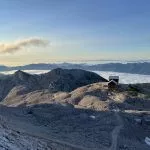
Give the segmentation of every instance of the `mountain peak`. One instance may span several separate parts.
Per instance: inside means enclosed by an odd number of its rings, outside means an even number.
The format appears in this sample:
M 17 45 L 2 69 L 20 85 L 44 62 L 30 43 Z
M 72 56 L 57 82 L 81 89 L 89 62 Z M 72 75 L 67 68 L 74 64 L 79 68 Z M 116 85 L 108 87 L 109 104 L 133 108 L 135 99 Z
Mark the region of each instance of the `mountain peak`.
M 29 77 L 31 75 L 27 73 L 20 70 L 19 70 L 15 72 L 14 75 L 15 77 L 20 79 L 23 80 Z

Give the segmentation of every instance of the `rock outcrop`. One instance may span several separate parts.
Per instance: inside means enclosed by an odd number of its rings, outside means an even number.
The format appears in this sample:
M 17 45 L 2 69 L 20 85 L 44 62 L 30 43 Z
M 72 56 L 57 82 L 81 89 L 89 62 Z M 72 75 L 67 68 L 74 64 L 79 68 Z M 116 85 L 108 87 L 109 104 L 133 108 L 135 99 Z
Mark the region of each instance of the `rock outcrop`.
M 79 87 L 94 83 L 99 82 L 106 82 L 108 81 L 95 73 L 87 71 L 86 71 L 79 69 L 73 69 L 69 70 L 67 69 L 63 69 L 57 68 L 59 69 L 55 69 L 48 73 L 48 76 L 51 81 L 50 82 L 49 86 L 49 90 L 53 92 L 62 91 L 69 92 Z
M 38 90 L 49 89 L 50 92 L 56 92 L 60 91 L 69 92 L 79 87 L 93 83 L 98 82 L 104 82 L 108 81 L 95 73 L 78 69 L 70 69 L 72 70 L 57 68 L 59 69 L 55 69 L 47 73 L 39 75 L 32 75 L 19 70 L 12 75 L 10 75 L 0 79 L 0 101 L 1 101 L 7 96 L 10 91 L 12 96 L 13 94 L 13 92 L 19 91 L 19 87 L 22 92 L 22 87 L 27 90 L 25 91 L 32 92 Z M 16 87 L 18 88 L 13 88 Z

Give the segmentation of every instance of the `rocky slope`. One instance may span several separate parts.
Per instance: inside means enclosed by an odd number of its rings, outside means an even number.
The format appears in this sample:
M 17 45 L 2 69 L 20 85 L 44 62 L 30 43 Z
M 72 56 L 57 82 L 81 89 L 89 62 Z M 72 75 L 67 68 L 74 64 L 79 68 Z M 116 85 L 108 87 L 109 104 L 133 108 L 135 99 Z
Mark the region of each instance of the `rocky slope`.
M 54 91 L 53 90 L 57 92 L 58 91 L 64 91 L 68 92 L 73 90 L 79 87 L 93 83 L 100 82 L 106 82 L 108 81 L 95 73 L 79 69 L 69 69 L 71 70 L 58 68 L 53 70 L 48 73 L 44 74 L 40 76 L 40 85 L 43 85 L 43 88 L 48 87 L 50 83 L 49 91 L 50 90 Z
M 23 84 L 15 84 L 0 105 L 0 148 L 6 150 L 20 149 L 27 150 L 29 149 L 34 150 L 64 150 L 101 150 L 142 150 L 140 149 L 149 150 L 149 146 L 144 141 L 145 137 L 150 136 L 150 130 L 149 126 L 144 119 L 150 115 L 150 99 L 149 94 L 150 88 L 150 84 L 124 85 L 119 85 L 118 90 L 109 90 L 107 86 L 107 82 L 99 82 L 86 85 L 75 89 L 71 91 L 50 92 L 48 89 L 44 89 L 44 86 L 37 90 L 33 88 L 42 84 L 47 86 L 45 79 L 48 81 L 54 81 L 60 77 L 64 77 L 63 81 L 69 84 L 66 80 L 66 78 L 71 81 L 72 77 L 76 72 L 73 71 L 69 72 L 59 69 L 54 72 L 37 76 L 31 76 L 28 74 L 21 73 L 13 75 L 13 78 Z M 88 82 L 88 79 L 82 73 L 74 78 L 77 80 L 72 80 L 73 83 L 70 84 L 71 89 L 75 82 L 79 82 L 81 77 L 83 77 L 84 81 Z M 36 86 L 30 85 L 34 87 L 30 89 L 28 87 L 32 82 L 30 81 L 34 81 Z M 142 119 L 142 123 L 137 122 L 138 119 Z M 70 74 L 72 75 L 70 80 Z
M 0 112 L 3 135 L 0 136 L 6 137 L 2 141 L 6 140 L 4 146 L 11 150 L 11 145 L 21 149 L 34 149 L 32 150 L 41 149 L 65 149 L 72 150 L 70 149 L 97 150 L 101 149 L 106 150 L 122 150 L 126 149 L 131 150 L 141 150 L 139 149 L 149 150 L 149 146 L 144 143 L 144 138 L 150 134 L 150 129 L 148 125 L 144 123 L 143 125 L 137 124 L 134 119 L 140 117 L 150 115 L 150 99 L 144 94 L 137 90 L 135 85 L 121 85 L 117 91 L 109 91 L 105 83 L 96 83 L 88 85 L 76 89 L 70 92 L 63 92 L 51 93 L 47 90 L 38 90 L 28 93 L 24 87 L 15 87 L 12 91 L 1 104 L 3 104 L 0 108 Z M 34 144 L 34 148 L 28 143 L 29 139 Z M 18 137 L 22 140 L 21 142 L 17 141 Z M 4 127 L 7 123 L 8 127 Z
M 12 75 L 6 76 L 2 78 L 0 78 L 0 100 L 2 100 L 6 97 L 9 92 L 13 93 L 15 87 L 17 86 L 17 88 L 21 86 L 22 87 L 24 88 L 26 92 L 31 92 L 37 90 L 47 89 L 49 88 L 49 91 L 53 92 L 62 91 L 71 91 L 81 86 L 97 82 L 106 82 L 107 80 L 94 73 L 78 69 L 66 70 L 68 69 L 63 69 L 57 68 L 59 69 L 55 69 L 45 74 L 37 75 L 32 75 L 19 70 Z M 49 85 L 53 85 L 50 88 L 49 87 Z
M 90 84 L 86 86 L 80 87 L 70 92 L 66 92 L 62 91 L 54 93 L 50 93 L 48 89 L 42 90 L 37 90 L 32 92 L 28 92 L 28 90 L 23 86 L 17 86 L 12 89 L 1 103 L 8 106 L 28 106 L 38 104 L 43 104 L 62 103 L 62 104 L 66 103 L 75 106 L 73 107 L 85 108 L 103 111 L 108 110 L 113 108 L 113 105 L 116 105 L 119 109 L 124 110 L 149 110 L 150 108 L 150 101 L 149 92 L 145 91 L 142 84 L 141 85 L 120 85 L 119 89 L 116 91 L 109 91 L 108 86 L 107 88 L 107 83 L 103 82 L 103 83 L 99 82 L 98 83 Z M 110 100 L 114 100 L 113 102 Z M 148 86 L 148 84 L 145 85 Z M 148 87 L 147 90 L 149 90 Z

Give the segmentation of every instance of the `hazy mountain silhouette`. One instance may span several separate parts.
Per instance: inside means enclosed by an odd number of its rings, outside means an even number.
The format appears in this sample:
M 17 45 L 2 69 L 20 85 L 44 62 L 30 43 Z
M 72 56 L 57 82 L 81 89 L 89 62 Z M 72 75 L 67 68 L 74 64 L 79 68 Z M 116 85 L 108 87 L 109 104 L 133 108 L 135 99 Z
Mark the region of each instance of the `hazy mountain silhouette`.
M 128 63 L 124 64 L 120 63 L 116 63 L 98 64 L 93 65 L 83 64 L 73 64 L 69 63 L 51 64 L 46 64 L 42 63 L 38 64 L 31 64 L 23 66 L 12 67 L 0 66 L 0 71 L 4 71 L 19 70 L 50 70 L 58 68 L 71 69 L 81 69 L 95 71 L 109 71 L 118 72 L 129 73 L 150 75 L 150 63 L 148 62 L 145 62 L 141 63 Z

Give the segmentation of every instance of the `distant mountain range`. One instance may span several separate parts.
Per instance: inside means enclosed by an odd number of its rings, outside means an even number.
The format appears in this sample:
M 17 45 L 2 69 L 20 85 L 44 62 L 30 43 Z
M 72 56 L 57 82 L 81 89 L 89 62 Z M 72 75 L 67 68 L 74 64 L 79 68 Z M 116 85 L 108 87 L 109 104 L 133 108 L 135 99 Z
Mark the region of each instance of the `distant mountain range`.
M 150 75 L 150 62 L 144 62 L 142 63 L 125 63 L 127 64 L 119 63 L 114 63 L 98 64 L 94 64 L 90 65 L 85 63 L 77 64 L 69 63 L 51 64 L 39 63 L 41 64 L 31 64 L 22 66 L 10 67 L 1 65 L 0 67 L 0 71 L 4 71 L 19 70 L 51 70 L 56 68 L 73 69 L 81 69 L 93 71 L 108 71 L 119 72 L 126 73 L 141 74 Z

